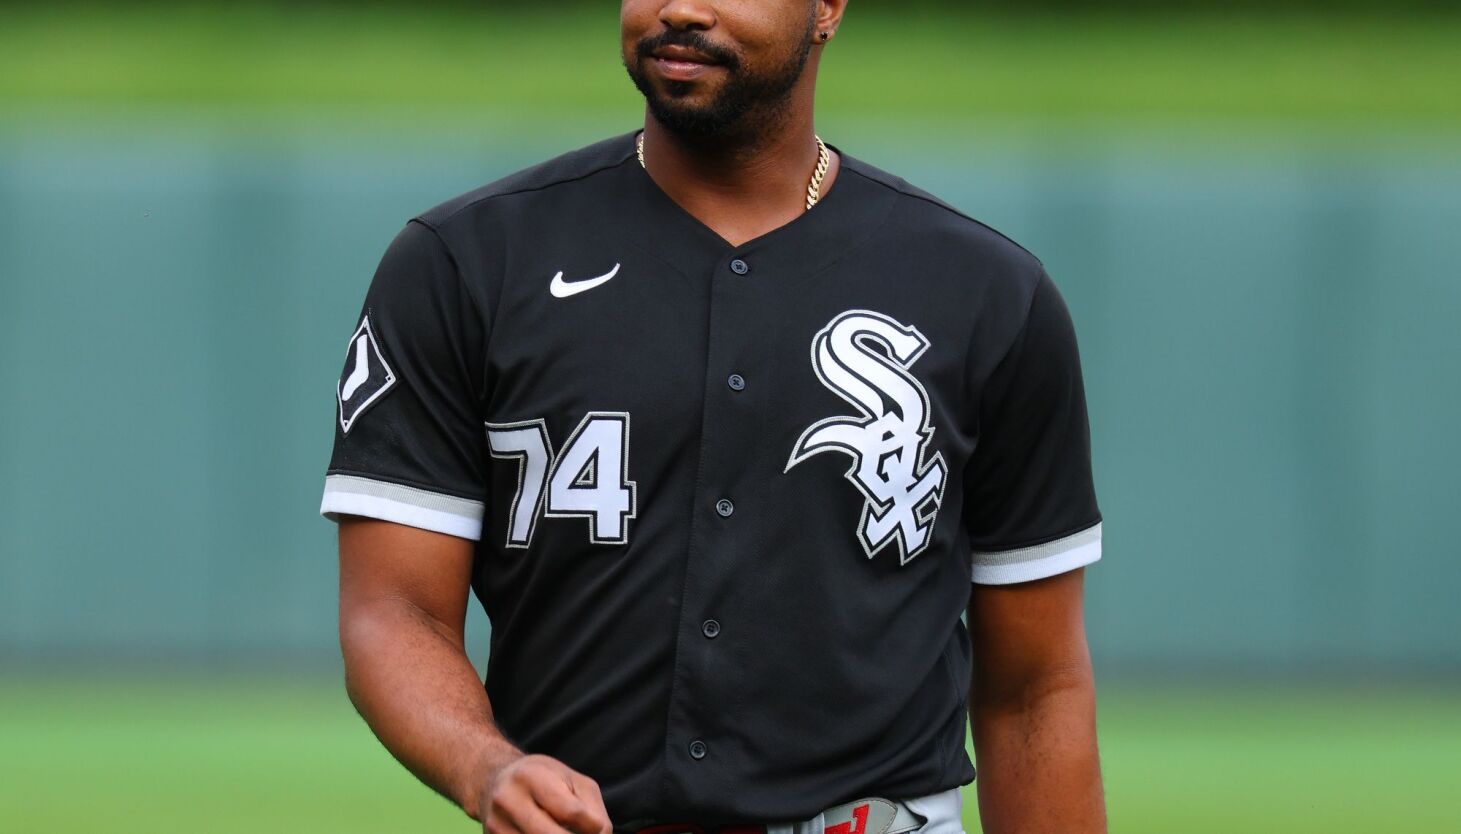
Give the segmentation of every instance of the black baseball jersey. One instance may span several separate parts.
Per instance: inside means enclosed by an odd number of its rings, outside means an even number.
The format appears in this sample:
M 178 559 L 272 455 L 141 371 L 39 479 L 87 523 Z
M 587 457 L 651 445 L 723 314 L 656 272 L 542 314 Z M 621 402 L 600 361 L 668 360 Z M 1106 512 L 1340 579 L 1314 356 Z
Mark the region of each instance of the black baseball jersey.
M 502 732 L 525 750 L 552 756 L 599 781 L 615 824 L 636 820 L 760 821 L 802 819 L 850 798 L 923 796 L 971 782 L 975 773 L 964 747 L 971 646 L 961 618 L 973 583 L 1013 583 L 1065 572 L 1100 558 L 1100 517 L 1093 491 L 1086 410 L 1074 332 L 1063 301 L 1037 259 L 1006 238 L 898 179 L 844 154 L 836 184 L 815 208 L 760 238 L 733 247 L 667 197 L 637 162 L 632 134 L 591 145 L 455 199 L 414 218 L 389 247 L 370 286 L 337 392 L 340 412 L 321 512 L 373 517 L 476 540 L 473 587 L 493 626 L 485 685 Z

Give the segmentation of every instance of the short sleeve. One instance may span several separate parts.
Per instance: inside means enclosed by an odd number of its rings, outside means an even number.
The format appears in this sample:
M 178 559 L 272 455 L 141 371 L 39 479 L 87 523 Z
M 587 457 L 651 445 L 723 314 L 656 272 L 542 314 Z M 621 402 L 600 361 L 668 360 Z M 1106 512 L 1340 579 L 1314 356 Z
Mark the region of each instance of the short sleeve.
M 1101 519 L 1093 483 L 1088 418 L 1077 344 L 1069 312 L 1053 282 L 1042 271 L 1022 329 L 985 384 L 980 397 L 979 432 L 976 448 L 965 474 L 965 518 L 971 542 L 972 581 L 979 584 L 1010 584 L 1048 577 L 1093 563 L 1101 557 Z
M 483 310 L 474 302 L 443 242 L 432 229 L 414 220 L 392 242 L 375 273 L 358 324 L 350 339 L 342 375 L 336 387 L 335 440 L 320 511 L 332 521 L 345 514 L 370 517 L 475 540 L 480 538 L 485 496 L 486 435 L 483 420 L 486 321 Z

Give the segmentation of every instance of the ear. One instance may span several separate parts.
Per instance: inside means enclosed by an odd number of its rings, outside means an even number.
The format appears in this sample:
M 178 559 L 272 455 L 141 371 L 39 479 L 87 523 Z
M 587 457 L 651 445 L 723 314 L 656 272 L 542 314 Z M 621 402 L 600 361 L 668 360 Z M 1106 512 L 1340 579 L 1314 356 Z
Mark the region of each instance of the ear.
M 814 43 L 825 43 L 833 37 L 841 24 L 848 0 L 817 0 L 816 23 L 813 32 Z

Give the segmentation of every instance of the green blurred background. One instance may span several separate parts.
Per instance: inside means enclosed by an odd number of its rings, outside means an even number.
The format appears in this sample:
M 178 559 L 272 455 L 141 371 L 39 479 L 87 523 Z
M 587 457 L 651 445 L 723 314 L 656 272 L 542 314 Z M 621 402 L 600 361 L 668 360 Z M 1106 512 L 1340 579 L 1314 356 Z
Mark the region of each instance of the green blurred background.
M 1113 832 L 1461 831 L 1461 540 L 1452 529 L 1461 461 L 1461 10 L 1447 2 L 855 2 L 824 63 L 818 130 L 842 149 L 928 188 L 1040 253 L 1068 298 L 1082 339 L 1108 554 L 1088 575 L 1089 625 L 1101 691 L 1101 739 Z M 4 4 L 0 15 L 0 832 L 467 832 L 473 825 L 395 766 L 351 710 L 338 679 L 333 528 L 315 515 L 333 424 L 333 387 L 364 288 L 387 241 L 413 213 L 512 170 L 640 123 L 640 104 L 617 62 L 617 4 L 479 3 Z M 485 618 L 470 621 L 474 661 L 486 661 Z M 972 788 L 965 793 L 969 832 L 978 831 Z

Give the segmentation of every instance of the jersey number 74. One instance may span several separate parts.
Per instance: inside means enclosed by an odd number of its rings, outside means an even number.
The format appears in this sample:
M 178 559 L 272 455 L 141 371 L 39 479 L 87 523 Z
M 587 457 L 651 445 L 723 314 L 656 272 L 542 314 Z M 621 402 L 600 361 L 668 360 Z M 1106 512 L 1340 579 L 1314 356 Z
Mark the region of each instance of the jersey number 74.
M 588 517 L 591 543 L 599 544 L 627 544 L 628 523 L 637 513 L 637 484 L 629 479 L 627 468 L 630 415 L 624 412 L 588 412 L 575 429 L 559 453 L 554 454 L 544 419 L 487 425 L 491 456 L 519 461 L 518 484 L 510 510 L 506 548 L 529 548 L 539 517 Z

